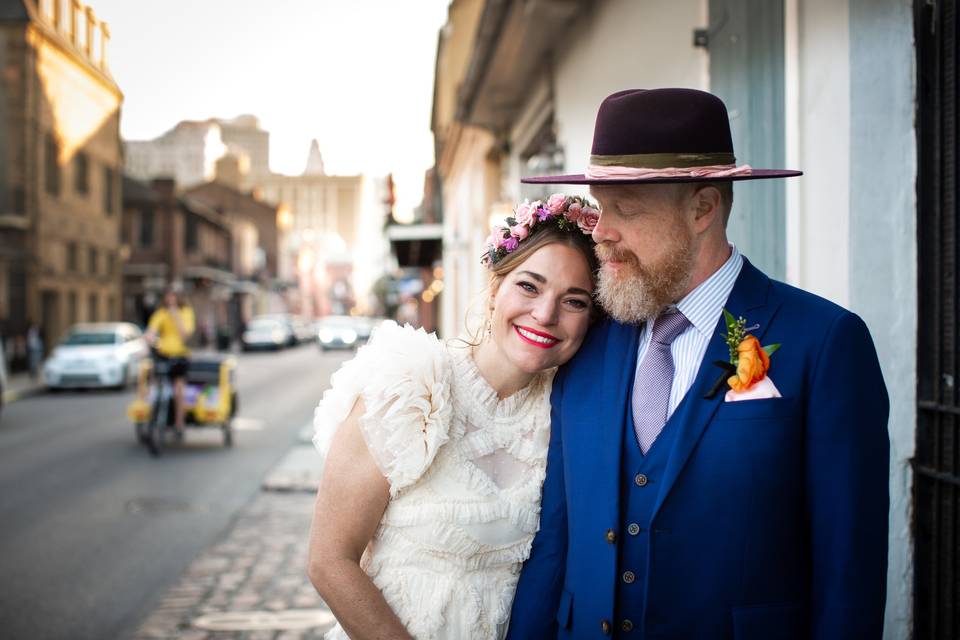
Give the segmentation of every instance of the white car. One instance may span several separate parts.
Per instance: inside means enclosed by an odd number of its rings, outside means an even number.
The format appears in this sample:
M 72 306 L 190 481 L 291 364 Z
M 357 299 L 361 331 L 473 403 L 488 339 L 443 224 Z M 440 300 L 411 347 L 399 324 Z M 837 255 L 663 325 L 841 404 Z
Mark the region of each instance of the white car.
M 95 387 L 123 388 L 135 381 L 141 360 L 149 356 L 149 348 L 139 328 L 130 323 L 86 323 L 72 326 L 66 335 L 44 363 L 43 372 L 44 381 L 48 389 Z
M 290 324 L 282 315 L 276 314 L 257 316 L 251 319 L 241 337 L 241 344 L 244 351 L 255 349 L 272 349 L 277 350 L 296 343 L 296 339 Z

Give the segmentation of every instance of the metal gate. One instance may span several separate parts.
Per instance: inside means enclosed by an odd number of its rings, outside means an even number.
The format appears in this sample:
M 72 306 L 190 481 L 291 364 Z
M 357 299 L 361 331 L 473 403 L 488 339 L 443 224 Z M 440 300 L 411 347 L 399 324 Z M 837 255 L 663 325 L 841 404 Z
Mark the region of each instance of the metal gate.
M 958 85 L 957 48 L 957 0 L 914 0 L 918 79 L 918 258 L 919 262 L 918 357 L 918 418 L 914 475 L 914 536 L 915 542 L 914 639 L 957 639 L 960 635 L 960 476 L 960 343 L 958 339 L 958 240 L 957 127 Z

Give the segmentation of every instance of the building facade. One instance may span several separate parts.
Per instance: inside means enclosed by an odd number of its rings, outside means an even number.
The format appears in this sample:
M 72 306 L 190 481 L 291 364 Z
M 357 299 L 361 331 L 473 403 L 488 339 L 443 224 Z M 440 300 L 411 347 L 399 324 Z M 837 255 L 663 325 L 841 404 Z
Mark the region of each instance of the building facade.
M 232 234 L 231 270 L 238 279 L 268 284 L 277 278 L 278 256 L 280 241 L 277 222 L 279 207 L 265 203 L 252 194 L 217 180 L 188 189 L 183 194 L 190 199 L 203 204 L 224 216 L 231 228 Z
M 231 304 L 233 298 L 235 278 L 231 270 L 230 259 L 232 243 L 231 226 L 224 215 L 198 200 L 176 192 L 175 182 L 168 179 L 155 179 L 150 185 L 125 177 L 123 183 L 123 218 L 121 236 L 128 258 L 123 267 L 123 320 L 145 325 L 152 311 L 161 303 L 164 290 L 169 285 L 179 285 L 195 311 L 197 322 L 197 343 L 212 344 L 218 328 L 235 326 Z
M 683 86 L 713 91 L 727 102 L 738 163 L 804 169 L 803 178 L 738 185 L 728 235 L 754 263 L 771 275 L 833 300 L 864 317 L 875 341 L 891 399 L 890 536 L 885 638 L 956 637 L 960 627 L 956 612 L 956 529 L 944 529 L 945 519 L 957 518 L 960 465 L 943 457 L 944 446 L 955 452 L 956 367 L 951 348 L 956 322 L 953 310 L 956 237 L 950 225 L 956 216 L 956 94 L 956 2 L 839 0 L 612 0 L 539 3 L 485 1 L 470 32 L 459 36 L 471 42 L 468 57 L 448 79 L 440 69 L 459 44 L 450 41 L 471 1 L 453 1 L 438 52 L 434 129 L 443 184 L 445 288 L 442 325 L 453 328 L 485 286 L 484 275 L 468 258 L 485 236 L 491 217 L 502 217 L 518 199 L 547 195 L 547 190 L 518 183 L 521 176 L 581 171 L 588 163 L 596 108 L 605 96 L 620 89 Z M 918 232 L 934 228 L 927 251 L 920 251 Z M 449 102 L 450 123 L 437 118 L 442 99 Z M 921 103 L 925 86 L 929 95 L 924 135 Z M 918 167 L 918 156 L 934 167 L 925 175 Z M 585 193 L 583 188 L 557 185 L 552 190 Z M 917 58 L 918 47 L 926 47 L 931 63 Z M 924 318 L 931 318 L 929 331 L 917 331 Z M 926 291 L 931 301 L 922 305 L 919 292 Z M 930 201 L 925 214 L 918 193 Z
M 131 140 L 125 142 L 126 159 L 125 172 L 133 178 L 147 181 L 159 177 L 172 178 L 182 189 L 212 181 L 217 176 L 217 161 L 228 155 L 235 156 L 240 166 L 244 187 L 248 188 L 259 177 L 269 174 L 269 133 L 261 129 L 257 118 L 248 114 L 232 119 L 210 119 L 202 121 L 183 121 L 153 140 Z
M 299 298 L 294 303 L 300 313 L 309 317 L 349 313 L 356 305 L 354 270 L 357 252 L 364 253 L 369 249 L 360 247 L 361 225 L 371 201 L 371 181 L 361 175 L 341 176 L 310 171 L 298 176 L 274 174 L 259 179 L 256 188 L 263 200 L 282 208 L 285 218 L 283 241 L 279 250 L 278 269 L 280 279 L 297 287 Z M 308 170 L 323 166 L 316 161 L 318 154 L 311 151 Z
M 0 150 L 0 328 L 10 344 L 16 345 L 29 320 L 40 323 L 48 349 L 57 341 L 72 322 L 114 320 L 120 316 L 120 270 L 123 259 L 119 246 L 122 152 L 119 125 L 123 95 L 110 74 L 106 56 L 110 33 L 108 25 L 98 20 L 93 9 L 73 0 L 3 0 L 0 4 L 0 66 L 5 70 L 0 80 L 0 127 L 5 141 Z

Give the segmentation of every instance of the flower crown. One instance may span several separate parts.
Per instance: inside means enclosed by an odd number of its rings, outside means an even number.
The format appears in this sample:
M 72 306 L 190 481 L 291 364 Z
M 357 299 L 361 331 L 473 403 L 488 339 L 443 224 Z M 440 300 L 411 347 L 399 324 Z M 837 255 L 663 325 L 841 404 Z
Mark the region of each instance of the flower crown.
M 481 261 L 490 268 L 509 254 L 518 249 L 522 241 L 544 225 L 552 224 L 565 231 L 579 231 L 585 234 L 591 234 L 599 218 L 599 210 L 582 196 L 566 196 L 562 194 L 553 194 L 545 202 L 538 200 L 531 202 L 527 201 L 517 206 L 513 216 L 506 218 L 505 225 L 495 225 L 484 244 L 484 251 Z

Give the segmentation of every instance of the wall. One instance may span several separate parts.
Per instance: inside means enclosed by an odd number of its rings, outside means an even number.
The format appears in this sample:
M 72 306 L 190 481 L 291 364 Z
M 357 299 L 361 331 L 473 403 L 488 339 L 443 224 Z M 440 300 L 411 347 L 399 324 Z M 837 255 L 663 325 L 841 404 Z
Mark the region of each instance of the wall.
M 786 88 L 787 167 L 804 170 L 803 177 L 787 179 L 787 281 L 847 307 L 849 302 L 848 251 L 849 238 L 850 104 L 849 34 L 847 0 L 796 0 L 785 3 L 787 48 L 786 65 Z M 796 47 L 791 51 L 791 40 L 795 41 Z
M 693 29 L 706 26 L 705 3 L 698 0 L 608 0 L 597 4 L 596 10 L 576 23 L 565 41 L 556 63 L 555 106 L 559 141 L 564 148 L 567 172 L 580 173 L 588 163 L 597 108 L 605 96 L 623 89 L 672 87 L 707 88 L 707 52 L 692 45 Z
M 913 567 L 910 527 L 912 473 L 909 462 L 914 452 L 916 424 L 917 247 L 916 208 L 915 59 L 912 11 L 907 0 L 850 0 L 850 89 L 849 294 L 850 308 L 863 316 L 871 330 L 879 355 L 891 402 L 890 546 L 885 636 L 889 640 L 909 637 L 911 624 Z

